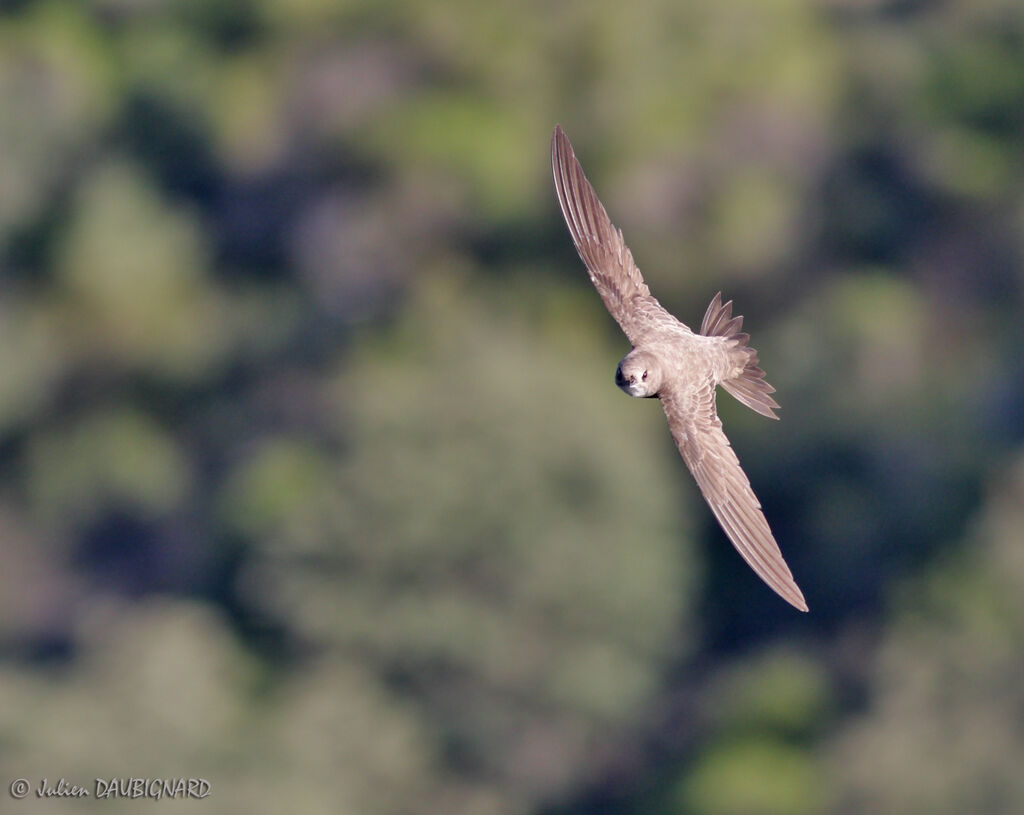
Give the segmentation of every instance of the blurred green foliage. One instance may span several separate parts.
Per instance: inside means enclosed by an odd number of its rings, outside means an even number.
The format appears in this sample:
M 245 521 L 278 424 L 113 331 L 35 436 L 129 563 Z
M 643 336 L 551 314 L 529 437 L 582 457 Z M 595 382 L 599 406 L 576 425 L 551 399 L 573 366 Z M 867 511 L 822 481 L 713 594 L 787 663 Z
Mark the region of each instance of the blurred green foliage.
M 0 7 L 0 765 L 4 779 L 205 776 L 214 796 L 193 806 L 219 812 L 750 815 L 849 813 L 1016 813 L 1022 796 L 1024 381 L 1024 7 L 1016 0 L 932 4 L 884 0 L 503 3 L 294 0 L 20 0 Z M 692 326 L 717 289 L 735 299 L 785 410 L 775 426 L 722 397 L 723 420 L 813 611 L 797 616 L 748 573 L 700 502 L 653 403 L 627 400 L 612 386 L 613 365 L 628 348 L 593 293 L 556 212 L 548 170 L 548 138 L 561 121 L 658 297 Z M 81 811 L 136 812 L 138 802 L 85 800 Z M 21 811 L 53 809 L 32 793 Z

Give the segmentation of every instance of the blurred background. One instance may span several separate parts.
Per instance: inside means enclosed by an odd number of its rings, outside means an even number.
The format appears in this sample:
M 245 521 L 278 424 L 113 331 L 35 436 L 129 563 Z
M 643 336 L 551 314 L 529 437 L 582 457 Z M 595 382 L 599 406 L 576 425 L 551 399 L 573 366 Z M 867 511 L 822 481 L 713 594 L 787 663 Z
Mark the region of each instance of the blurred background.
M 163 805 L 221 813 L 472 813 L 476 815 L 756 815 L 1020 813 L 1024 794 L 1024 6 L 1017 0 L 679 0 L 481 3 L 469 0 L 9 0 L 0 6 L 0 752 L 5 797 L 11 779 L 203 776 L 213 785 L 210 800 Z M 627 399 L 612 382 L 626 343 L 590 285 L 554 204 L 548 139 L 560 121 L 658 298 L 693 327 L 717 290 L 734 299 L 784 410 L 774 424 L 720 395 L 723 421 L 812 610 L 801 616 L 763 586 L 725 541 L 673 446 L 657 403 Z M 81 800 L 66 809 L 135 813 L 138 802 Z M 51 810 L 33 794 L 10 811 Z

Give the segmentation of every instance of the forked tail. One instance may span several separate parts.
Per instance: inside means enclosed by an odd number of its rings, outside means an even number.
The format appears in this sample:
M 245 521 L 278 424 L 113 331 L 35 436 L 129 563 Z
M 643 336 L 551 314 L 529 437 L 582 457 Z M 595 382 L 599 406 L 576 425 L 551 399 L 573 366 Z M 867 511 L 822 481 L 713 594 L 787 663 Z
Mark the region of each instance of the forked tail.
M 743 316 L 732 317 L 732 300 L 723 305 L 719 291 L 710 303 L 702 322 L 700 332 L 704 336 L 719 336 L 736 341 L 732 352 L 738 356 L 737 363 L 744 365 L 741 373 L 732 379 L 724 380 L 720 383 L 733 397 L 753 410 L 769 418 L 778 419 L 773 410 L 780 407 L 770 395 L 776 389 L 764 380 L 765 372 L 758 367 L 758 356 L 756 350 L 748 346 L 749 335 L 740 332 Z

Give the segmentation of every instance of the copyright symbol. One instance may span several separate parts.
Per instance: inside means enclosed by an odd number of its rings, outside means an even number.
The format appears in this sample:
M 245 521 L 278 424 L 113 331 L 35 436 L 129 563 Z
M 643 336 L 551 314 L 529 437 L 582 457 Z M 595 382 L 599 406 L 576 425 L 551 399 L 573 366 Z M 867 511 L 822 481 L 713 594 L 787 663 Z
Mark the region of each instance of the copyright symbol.
M 10 793 L 13 798 L 18 799 L 22 799 L 26 797 L 30 791 L 30 784 L 28 780 L 24 778 L 18 778 L 11 782 L 10 787 Z

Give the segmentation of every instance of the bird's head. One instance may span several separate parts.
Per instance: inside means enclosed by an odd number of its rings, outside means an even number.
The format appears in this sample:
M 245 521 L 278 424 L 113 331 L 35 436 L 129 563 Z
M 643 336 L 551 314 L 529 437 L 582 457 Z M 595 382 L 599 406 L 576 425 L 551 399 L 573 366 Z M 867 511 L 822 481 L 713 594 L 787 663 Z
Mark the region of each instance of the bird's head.
M 615 377 L 616 384 L 625 392 L 631 396 L 640 398 L 656 396 L 662 384 L 661 364 L 656 356 L 647 351 L 639 350 L 633 350 L 620 361 Z

